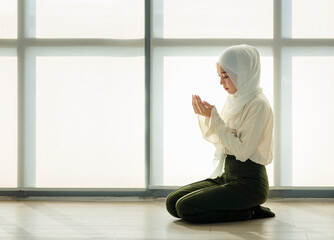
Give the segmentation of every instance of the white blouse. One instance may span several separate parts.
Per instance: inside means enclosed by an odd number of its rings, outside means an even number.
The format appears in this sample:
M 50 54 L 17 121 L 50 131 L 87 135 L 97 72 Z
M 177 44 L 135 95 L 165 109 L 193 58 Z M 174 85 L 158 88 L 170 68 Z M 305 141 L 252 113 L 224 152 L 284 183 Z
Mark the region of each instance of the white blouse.
M 198 115 L 199 124 L 204 138 L 215 145 L 216 149 L 220 147 L 225 154 L 236 156 L 236 159 L 244 162 L 248 159 L 250 159 L 254 162 L 262 165 L 266 165 L 272 162 L 273 156 L 273 113 L 270 105 L 266 98 L 259 94 L 243 107 L 242 111 L 236 115 L 226 123 L 222 119 L 217 112 L 216 106 L 212 109 L 210 118 Z

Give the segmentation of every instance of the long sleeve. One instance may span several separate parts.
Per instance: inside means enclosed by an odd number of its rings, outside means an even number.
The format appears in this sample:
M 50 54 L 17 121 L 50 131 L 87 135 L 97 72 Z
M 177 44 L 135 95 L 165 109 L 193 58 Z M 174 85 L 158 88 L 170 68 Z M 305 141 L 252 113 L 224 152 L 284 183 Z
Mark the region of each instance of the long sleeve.
M 213 143 L 214 144 L 218 144 L 220 140 L 218 135 L 215 132 L 211 123 L 211 118 L 205 117 L 201 115 L 198 114 L 198 120 L 201 131 L 204 138 L 205 139 L 209 142 Z
M 212 124 L 211 121 L 212 118 L 205 117 L 201 115 L 198 115 L 198 119 L 201 131 L 204 138 L 205 139 L 210 142 L 214 144 L 216 148 L 216 150 L 214 154 L 213 165 L 214 163 L 214 170 L 210 176 L 210 178 L 215 178 L 219 176 L 223 173 L 224 169 L 225 156 L 226 156 L 224 152 L 224 146 L 222 145 L 218 135 L 216 134 Z
M 265 136 L 266 130 L 273 127 L 267 125 L 272 125 L 271 116 L 271 111 L 269 111 L 264 103 L 258 102 L 258 103 L 249 108 L 244 117 L 243 122 L 237 132 L 233 131 L 225 123 L 220 117 L 215 106 L 212 110 L 210 120 L 212 120 L 208 122 L 208 127 L 212 127 L 215 133 L 224 146 L 240 161 L 245 161 L 251 157 L 256 151 L 263 140 Z

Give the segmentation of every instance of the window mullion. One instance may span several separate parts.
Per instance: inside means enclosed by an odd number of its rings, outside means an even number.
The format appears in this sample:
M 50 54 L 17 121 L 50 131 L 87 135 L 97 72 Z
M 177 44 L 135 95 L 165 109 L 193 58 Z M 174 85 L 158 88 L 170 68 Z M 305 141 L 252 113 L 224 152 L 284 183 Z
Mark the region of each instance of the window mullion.
M 26 45 L 25 41 L 27 37 L 26 34 L 27 2 L 23 0 L 18 0 L 18 35 L 17 47 L 18 71 L 18 166 L 18 188 L 35 187 L 35 155 L 36 157 L 35 146 L 36 127 L 35 118 L 35 81 L 29 83 L 26 73 L 27 68 L 26 65 Z

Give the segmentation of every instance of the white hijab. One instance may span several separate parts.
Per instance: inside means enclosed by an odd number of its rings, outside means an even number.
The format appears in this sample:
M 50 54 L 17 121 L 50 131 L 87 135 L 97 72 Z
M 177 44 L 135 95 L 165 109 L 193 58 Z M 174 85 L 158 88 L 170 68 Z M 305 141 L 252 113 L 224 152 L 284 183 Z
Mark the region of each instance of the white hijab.
M 223 109 L 222 116 L 225 123 L 235 115 L 242 111 L 242 108 L 252 99 L 258 94 L 262 93 L 262 89 L 260 86 L 260 57 L 258 52 L 255 47 L 243 44 L 244 45 L 240 45 L 232 46 L 226 49 L 219 58 L 217 63 L 224 69 L 238 91 L 232 95 L 229 95 Z
M 220 115 L 224 121 L 226 123 L 236 115 L 241 112 L 246 104 L 257 95 L 262 93 L 262 89 L 260 86 L 260 55 L 255 47 L 243 44 L 241 45 L 232 46 L 224 50 L 217 63 L 223 68 L 235 86 L 237 90 L 233 95 L 229 95 Z M 215 170 L 210 177 L 214 178 L 221 175 L 224 169 L 224 164 L 226 156 L 222 145 L 217 143 L 214 162 L 216 166 Z

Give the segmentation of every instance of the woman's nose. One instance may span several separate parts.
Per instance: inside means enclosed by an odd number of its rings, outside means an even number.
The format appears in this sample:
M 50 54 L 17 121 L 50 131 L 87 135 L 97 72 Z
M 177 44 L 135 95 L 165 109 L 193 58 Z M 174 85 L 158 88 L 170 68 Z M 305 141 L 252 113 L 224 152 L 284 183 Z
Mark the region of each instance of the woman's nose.
M 224 85 L 224 79 L 225 78 L 221 77 L 220 82 L 221 85 Z

